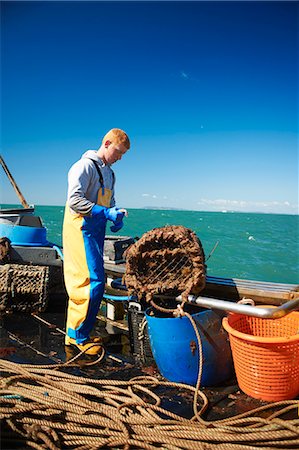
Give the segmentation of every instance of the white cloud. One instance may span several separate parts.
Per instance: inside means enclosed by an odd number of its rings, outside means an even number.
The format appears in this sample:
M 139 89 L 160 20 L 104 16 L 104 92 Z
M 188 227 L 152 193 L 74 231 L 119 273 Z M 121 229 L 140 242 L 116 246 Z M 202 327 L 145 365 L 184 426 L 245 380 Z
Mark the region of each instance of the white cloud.
M 144 193 L 143 192 L 142 197 L 147 197 L 148 199 L 148 197 L 156 199 L 157 197 L 157 195 L 153 194 Z
M 181 77 L 185 79 L 189 79 L 189 77 L 187 73 L 183 71 L 180 72 Z

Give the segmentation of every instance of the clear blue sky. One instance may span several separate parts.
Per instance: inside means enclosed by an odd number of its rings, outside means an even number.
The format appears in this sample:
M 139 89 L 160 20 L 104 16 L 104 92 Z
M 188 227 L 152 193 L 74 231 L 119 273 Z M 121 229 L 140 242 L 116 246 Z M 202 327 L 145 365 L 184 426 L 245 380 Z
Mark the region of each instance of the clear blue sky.
M 298 213 L 298 2 L 195 2 L 99 2 L 10 2 L 1 1 L 1 44 L 2 108 L 1 153 L 28 202 L 35 204 L 64 205 L 66 196 L 68 168 L 88 149 L 97 149 L 105 132 L 113 127 L 124 128 L 131 138 L 132 148 L 124 158 L 114 166 L 117 177 L 116 194 L 118 206 L 131 208 L 149 206 L 183 208 L 194 210 L 226 210 Z M 1 203 L 17 203 L 17 198 L 1 169 Z

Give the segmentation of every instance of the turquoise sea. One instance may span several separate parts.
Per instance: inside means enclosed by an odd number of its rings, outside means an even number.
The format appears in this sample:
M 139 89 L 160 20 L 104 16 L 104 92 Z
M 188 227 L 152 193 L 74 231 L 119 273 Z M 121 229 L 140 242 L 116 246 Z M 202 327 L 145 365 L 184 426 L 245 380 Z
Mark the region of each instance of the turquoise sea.
M 207 262 L 208 275 L 226 277 L 299 284 L 299 216 L 293 215 L 266 214 L 254 213 L 185 211 L 169 210 L 137 209 L 128 209 L 129 215 L 125 221 L 125 226 L 119 234 L 123 235 L 140 237 L 144 233 L 154 228 L 166 225 L 182 225 L 191 229 L 196 233 L 202 242 L 207 258 L 218 241 L 218 245 Z M 62 245 L 62 227 L 64 207 L 60 206 L 35 206 L 35 213 L 41 217 L 44 225 L 47 229 L 48 240 L 57 244 Z M 2 205 L 3 209 L 13 205 Z M 109 234 L 109 226 L 106 233 Z

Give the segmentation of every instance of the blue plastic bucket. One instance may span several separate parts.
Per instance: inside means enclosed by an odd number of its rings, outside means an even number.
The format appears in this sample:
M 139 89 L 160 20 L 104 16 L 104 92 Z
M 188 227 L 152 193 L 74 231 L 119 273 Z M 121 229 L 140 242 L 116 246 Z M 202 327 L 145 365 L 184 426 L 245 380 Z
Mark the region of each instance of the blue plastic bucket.
M 150 307 L 145 313 L 148 325 L 148 331 L 151 349 L 160 373 L 169 381 L 185 383 L 195 386 L 198 378 L 199 366 L 199 360 L 198 343 L 194 329 L 190 321 L 186 316 L 175 318 L 169 315 L 166 316 Z M 203 364 L 202 371 L 201 386 L 214 386 L 232 377 L 233 371 L 232 356 L 227 334 L 222 327 L 222 323 L 223 313 L 210 310 L 204 310 L 200 309 L 197 313 L 191 314 L 196 323 L 201 338 L 203 355 Z
M 12 245 L 29 246 L 45 246 L 49 245 L 46 236 L 46 227 L 37 227 L 14 225 L 4 224 L 0 223 L 0 237 L 6 237 L 10 239 Z

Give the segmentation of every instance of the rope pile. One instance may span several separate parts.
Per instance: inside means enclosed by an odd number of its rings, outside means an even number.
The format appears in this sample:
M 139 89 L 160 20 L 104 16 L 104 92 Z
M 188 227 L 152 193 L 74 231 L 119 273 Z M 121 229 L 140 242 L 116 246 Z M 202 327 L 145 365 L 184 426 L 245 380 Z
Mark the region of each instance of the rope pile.
M 181 294 L 184 301 L 191 292 L 195 294 L 199 293 L 205 286 L 205 278 L 206 274 L 205 257 L 202 245 L 199 239 L 193 231 L 182 226 L 166 226 L 161 228 L 156 228 L 146 233 L 126 251 L 126 271 L 123 280 L 130 294 L 136 294 L 140 299 L 144 294 L 149 303 L 154 295 L 159 294 L 176 295 Z
M 64 372 L 56 365 L 51 369 L 47 366 L 20 365 L 4 360 L 0 360 L 2 375 L 0 395 L 1 401 L 0 414 L 1 420 L 20 436 L 26 448 L 58 450 L 63 449 L 92 450 L 101 448 L 130 449 L 144 449 L 153 450 L 159 448 L 167 450 L 202 449 L 234 450 L 273 449 L 295 449 L 299 447 L 299 419 L 281 420 L 279 416 L 298 409 L 298 401 L 293 400 L 270 404 L 231 418 L 210 422 L 204 420 L 202 416 L 207 406 L 207 399 L 204 393 L 198 392 L 204 405 L 198 410 L 198 401 L 194 402 L 194 417 L 190 420 L 170 412 L 161 406 L 161 400 L 154 390 L 160 387 L 174 388 L 176 393 L 182 388 L 195 396 L 197 387 L 159 380 L 153 377 L 137 377 L 128 381 L 114 380 L 100 380 L 75 376 Z M 13 442 L 11 435 L 2 437 L 10 446 Z

